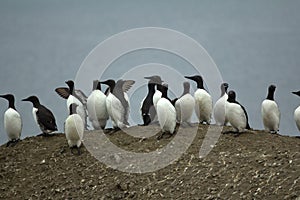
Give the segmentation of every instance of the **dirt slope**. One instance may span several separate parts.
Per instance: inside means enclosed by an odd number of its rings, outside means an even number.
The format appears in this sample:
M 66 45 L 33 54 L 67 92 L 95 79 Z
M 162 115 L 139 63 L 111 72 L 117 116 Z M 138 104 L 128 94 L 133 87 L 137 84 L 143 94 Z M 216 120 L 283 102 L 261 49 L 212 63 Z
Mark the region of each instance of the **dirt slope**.
M 51 137 L 31 137 L 25 139 L 13 147 L 0 146 L 0 199 L 130 199 L 245 199 L 300 199 L 300 139 L 270 134 L 260 131 L 250 131 L 237 137 L 231 134 L 221 136 L 218 142 L 209 155 L 203 158 L 199 159 L 199 151 L 207 130 L 207 126 L 201 125 L 191 146 L 179 159 L 170 165 L 157 171 L 141 174 L 120 172 L 107 166 L 96 159 L 83 146 L 81 155 L 73 155 L 67 147 L 67 143 L 64 134 L 57 134 Z M 158 148 L 162 148 L 174 138 L 164 138 L 158 141 L 155 136 L 143 140 L 132 137 L 122 132 L 117 132 L 111 135 L 107 135 L 112 142 L 123 149 L 135 152 L 150 152 Z M 132 127 L 131 130 L 138 133 L 155 132 L 159 128 L 151 125 L 150 127 Z M 86 135 L 97 136 L 98 132 L 87 132 Z M 185 128 L 184 132 L 189 133 L 189 128 Z

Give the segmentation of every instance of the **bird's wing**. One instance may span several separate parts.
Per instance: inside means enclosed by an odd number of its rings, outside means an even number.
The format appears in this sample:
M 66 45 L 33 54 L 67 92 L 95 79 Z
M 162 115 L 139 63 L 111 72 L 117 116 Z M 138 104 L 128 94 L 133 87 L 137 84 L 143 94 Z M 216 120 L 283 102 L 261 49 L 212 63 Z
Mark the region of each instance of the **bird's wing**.
M 56 122 L 55 118 L 53 114 L 50 110 L 45 107 L 41 105 L 36 113 L 37 117 L 38 123 L 41 123 L 44 127 L 48 129 L 53 130 L 57 129 Z
M 58 95 L 65 99 L 69 99 L 68 98 L 70 94 L 69 88 L 63 87 L 58 87 L 60 88 L 56 88 L 55 90 Z
M 123 92 L 126 92 L 132 87 L 135 82 L 134 80 L 125 80 L 122 87 Z
M 74 96 L 86 107 L 87 102 L 87 98 L 89 98 L 80 90 L 76 89 L 74 93 Z
M 241 107 L 243 110 L 245 114 L 247 122 L 246 126 L 246 130 L 247 128 L 249 131 L 250 127 L 248 119 L 248 115 L 245 108 L 244 109 L 244 105 L 243 107 L 239 102 L 237 102 Z

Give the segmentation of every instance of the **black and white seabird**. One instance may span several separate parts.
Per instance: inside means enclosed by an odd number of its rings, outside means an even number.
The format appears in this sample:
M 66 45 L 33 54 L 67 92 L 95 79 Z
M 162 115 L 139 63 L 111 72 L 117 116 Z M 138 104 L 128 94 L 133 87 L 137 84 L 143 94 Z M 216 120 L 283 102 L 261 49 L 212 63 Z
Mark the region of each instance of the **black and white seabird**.
M 227 84 L 229 83 L 222 83 L 221 86 L 221 95 L 220 97 L 215 104 L 213 110 L 214 118 L 216 122 L 216 125 L 222 126 L 227 124 L 227 122 L 225 118 L 225 105 L 228 98 L 227 90 L 229 85 Z
M 80 153 L 80 145 L 81 147 L 84 131 L 84 124 L 82 119 L 80 115 L 76 113 L 76 108 L 78 105 L 74 103 L 72 103 L 69 108 L 69 115 L 65 121 L 65 133 L 68 144 L 71 149 L 72 154 L 73 153 L 72 149 L 77 149 L 78 153 L 78 156 Z
M 154 106 L 153 99 L 155 92 L 155 86 L 158 84 L 162 84 L 162 81 L 160 76 L 151 76 L 149 77 L 144 77 L 145 79 L 149 79 L 148 86 L 148 93 L 147 95 L 144 99 L 141 104 L 141 111 L 143 122 L 143 126 L 146 126 L 150 124 L 155 118 L 156 114 L 156 110 Z M 160 90 L 159 92 L 161 93 Z
M 226 112 L 225 116 L 228 121 L 236 131 L 235 133 L 240 133 L 244 131 L 246 129 L 250 129 L 250 127 L 248 121 L 248 117 L 247 113 L 245 109 L 240 103 L 236 101 L 236 93 L 233 91 L 229 91 L 228 94 L 228 98 L 226 104 Z M 233 132 L 231 131 L 230 131 L 228 132 Z
M 300 132 L 300 106 L 299 106 L 295 109 L 294 114 L 294 119 L 296 123 L 298 129 Z M 294 94 L 300 97 L 300 91 L 296 91 L 298 92 L 291 92 Z
M 7 94 L 5 95 L 0 95 L 0 97 L 8 100 L 9 104 L 8 108 L 4 114 L 4 127 L 7 133 L 8 138 L 10 139 L 7 144 L 7 148 L 10 144 L 16 144 L 20 139 L 22 128 L 22 120 L 20 115 L 16 109 L 15 106 L 15 99 L 13 95 L 11 94 Z
M 32 113 L 33 113 L 33 117 L 35 121 L 40 128 L 44 136 L 48 136 L 51 133 L 55 131 L 57 131 L 57 127 L 55 118 L 52 112 L 47 108 L 41 104 L 37 96 L 31 96 L 27 98 L 22 100 L 23 101 L 27 101 L 32 103 L 33 104 L 33 108 Z
M 98 80 L 94 80 L 93 85 L 93 90 L 92 92 L 87 99 L 87 107 L 89 120 L 90 120 L 94 129 L 99 130 L 100 128 L 103 129 L 105 128 L 107 121 L 109 117 L 106 107 L 106 96 L 101 90 L 101 84 Z
M 135 82 L 136 81 L 130 80 L 118 80 L 117 83 L 114 80 L 110 79 L 99 83 L 108 85 L 109 87 L 110 92 L 106 98 L 106 106 L 108 114 L 110 117 L 112 121 L 113 128 L 116 130 L 130 126 L 129 125 L 128 120 L 130 109 L 130 104 L 128 96 L 126 92 L 130 89 Z
M 167 90 L 168 86 L 167 84 L 163 84 L 162 91 L 162 97 L 158 100 L 157 105 L 157 115 L 160 126 L 161 129 L 163 134 L 158 138 L 160 138 L 164 133 L 168 133 L 173 134 L 175 130 L 176 126 L 176 112 L 175 108 L 170 101 L 167 96 Z
M 211 120 L 213 106 L 212 99 L 210 95 L 204 88 L 203 82 L 203 78 L 201 76 L 197 75 L 193 76 L 185 76 L 185 78 L 195 81 L 197 84 L 197 89 L 194 94 L 195 102 L 195 111 L 200 123 L 203 123 L 210 124 Z
M 261 113 L 263 121 L 264 127 L 267 132 L 276 133 L 279 131 L 280 117 L 280 113 L 279 108 L 277 104 L 274 99 L 274 95 L 276 87 L 275 85 L 270 85 L 268 89 L 268 91 L 267 98 L 262 102 L 261 107 Z
M 175 103 L 176 115 L 177 122 L 188 125 L 191 125 L 191 119 L 194 109 L 195 105 L 195 101 L 194 97 L 190 94 L 190 83 L 188 82 L 184 82 L 183 85 L 184 90 L 183 93 L 180 98 L 177 99 Z
M 87 98 L 85 94 L 81 91 L 79 90 L 75 90 L 74 86 L 74 82 L 71 80 L 69 80 L 65 82 L 68 86 L 70 88 L 60 87 L 55 89 L 55 90 L 62 98 L 67 99 L 67 104 L 68 110 L 72 103 L 74 103 L 78 105 L 76 112 L 76 113 L 80 115 L 85 125 L 85 129 L 87 129 L 87 117 L 86 108 L 85 110 Z

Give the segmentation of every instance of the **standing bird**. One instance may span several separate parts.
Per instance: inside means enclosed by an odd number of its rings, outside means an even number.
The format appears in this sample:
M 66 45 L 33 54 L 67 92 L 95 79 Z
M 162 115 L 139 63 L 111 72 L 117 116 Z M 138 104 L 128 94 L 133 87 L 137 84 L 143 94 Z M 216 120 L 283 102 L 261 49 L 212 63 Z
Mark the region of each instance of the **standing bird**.
M 8 147 L 10 144 L 15 145 L 20 139 L 22 128 L 22 120 L 20 115 L 17 111 L 14 104 L 15 104 L 15 99 L 13 95 L 11 94 L 7 94 L 5 95 L 0 95 L 0 97 L 5 99 L 8 100 L 9 104 L 8 108 L 4 114 L 4 127 L 7 133 L 8 138 L 10 139 L 7 143 L 6 147 Z
M 195 102 L 195 111 L 200 123 L 203 123 L 210 124 L 213 106 L 212 99 L 210 95 L 204 88 L 203 83 L 203 79 L 201 76 L 197 75 L 193 76 L 185 76 L 185 78 L 195 81 L 197 84 L 197 89 L 194 94 Z
M 300 106 L 298 106 L 295 111 L 294 114 L 294 119 L 296 123 L 298 129 L 300 132 Z M 296 91 L 298 92 L 291 92 L 294 94 L 300 97 L 300 91 Z
M 62 87 L 58 88 L 55 89 L 55 90 L 62 98 L 67 99 L 67 104 L 68 110 L 72 103 L 74 103 L 78 105 L 76 112 L 76 113 L 80 115 L 84 123 L 85 129 L 87 129 L 87 114 L 85 109 L 86 101 L 86 97 L 83 92 L 79 90 L 75 90 L 74 86 L 74 82 L 71 80 L 65 82 L 68 86 L 69 88 Z
M 40 128 L 43 136 L 49 136 L 49 134 L 55 131 L 57 131 L 57 127 L 55 118 L 52 112 L 40 103 L 39 99 L 35 96 L 31 96 L 27 98 L 22 100 L 23 101 L 27 101 L 32 103 L 33 104 L 33 108 L 32 113 L 33 113 L 33 117 L 35 121 Z
M 99 83 L 105 84 L 109 86 L 110 93 L 108 95 L 106 99 L 106 106 L 108 114 L 110 117 L 112 121 L 113 128 L 116 130 L 129 126 L 128 120 L 130 109 L 130 105 L 128 96 L 126 92 L 130 89 L 135 82 L 136 81 L 130 80 L 123 80 L 121 79 L 117 81 L 117 84 L 114 80 L 110 79 Z
M 280 115 L 279 107 L 278 106 L 274 99 L 274 95 L 276 87 L 275 85 L 270 85 L 268 89 L 268 91 L 267 98 L 262 102 L 261 107 L 261 112 L 264 126 L 265 130 L 272 133 L 276 133 L 279 131 Z
M 245 128 L 246 129 L 250 129 L 250 127 L 248 121 L 248 117 L 247 113 L 245 109 L 240 103 L 236 101 L 236 95 L 234 91 L 229 91 L 228 95 L 228 99 L 226 103 L 226 118 L 236 131 L 238 133 L 243 132 Z M 228 131 L 231 132 L 233 131 Z
M 220 97 L 215 104 L 214 108 L 213 109 L 214 118 L 216 122 L 217 125 L 221 126 L 226 125 L 227 121 L 225 118 L 225 105 L 228 98 L 227 90 L 229 85 L 227 84 L 229 83 L 222 83 L 221 86 L 221 95 Z
M 73 149 L 77 149 L 78 153 L 79 156 L 80 154 L 80 147 L 82 142 L 84 130 L 84 124 L 82 119 L 80 115 L 76 113 L 76 112 L 78 105 L 74 103 L 72 103 L 69 108 L 69 115 L 65 121 L 65 133 L 68 144 L 71 149 L 72 154 L 73 153 Z
M 175 130 L 176 124 L 176 112 L 175 108 L 170 101 L 170 100 L 167 99 L 167 92 L 166 92 L 168 87 L 167 84 L 164 84 L 162 88 L 162 97 L 158 100 L 157 105 L 157 114 L 159 123 L 162 130 L 162 134 L 158 139 L 162 137 L 165 133 L 173 134 Z
M 156 110 L 154 106 L 153 99 L 155 92 L 155 86 L 162 83 L 161 77 L 159 76 L 152 76 L 148 77 L 144 77 L 145 79 L 149 79 L 148 86 L 148 93 L 146 97 L 143 100 L 141 104 L 141 111 L 143 122 L 143 126 L 146 126 L 150 124 L 154 119 L 156 115 Z
M 90 120 L 95 130 L 104 129 L 106 125 L 108 118 L 109 118 L 106 107 L 106 96 L 101 90 L 101 83 L 97 80 L 96 79 L 93 83 L 93 90 L 92 92 L 87 99 L 87 107 L 89 120 Z
M 179 123 L 183 123 L 189 125 L 191 125 L 191 119 L 194 109 L 195 105 L 195 101 L 194 97 L 190 94 L 190 86 L 189 82 L 184 82 L 183 85 L 184 90 L 183 93 L 180 98 L 176 100 L 175 104 L 176 114 L 176 118 Z

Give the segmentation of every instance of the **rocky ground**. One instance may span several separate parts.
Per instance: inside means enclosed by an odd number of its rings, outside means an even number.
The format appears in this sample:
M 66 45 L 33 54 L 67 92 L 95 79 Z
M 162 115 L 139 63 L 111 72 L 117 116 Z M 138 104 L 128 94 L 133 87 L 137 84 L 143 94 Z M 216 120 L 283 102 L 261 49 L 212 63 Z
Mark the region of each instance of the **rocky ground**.
M 120 154 L 103 152 L 104 147 L 97 143 L 97 138 L 104 139 L 98 131 L 85 132 L 85 147 L 81 147 L 81 155 L 72 154 L 68 147 L 64 134 L 56 134 L 51 137 L 32 137 L 24 139 L 13 147 L 0 146 L 0 199 L 150 199 L 300 199 L 300 139 L 272 134 L 261 131 L 249 131 L 236 137 L 233 133 L 221 135 L 215 146 L 210 145 L 212 149 L 207 156 L 199 158 L 199 151 L 207 133 L 208 126 L 200 125 L 195 131 L 196 136 L 187 150 L 181 149 L 175 148 L 177 144 L 186 144 L 193 135 L 194 128 L 185 128 L 178 132 L 176 136 L 169 137 L 165 136 L 158 141 L 155 136 L 144 138 L 133 137 L 121 131 L 106 135 L 113 144 L 124 150 L 142 155 L 149 165 L 140 169 L 136 168 L 141 160 L 136 163 Z M 130 132 L 141 135 L 158 132 L 158 127 L 154 125 L 147 127 L 131 127 Z M 164 153 L 163 149 L 168 145 L 171 149 L 170 155 L 156 160 L 151 163 L 147 158 L 148 153 L 155 152 L 158 157 Z M 178 154 L 183 150 L 182 156 L 171 164 L 158 170 L 151 172 L 152 167 L 158 166 L 162 162 L 169 162 L 168 158 Z M 90 152 L 91 147 L 99 152 L 100 158 L 113 160 L 116 164 L 107 165 L 97 160 Z

